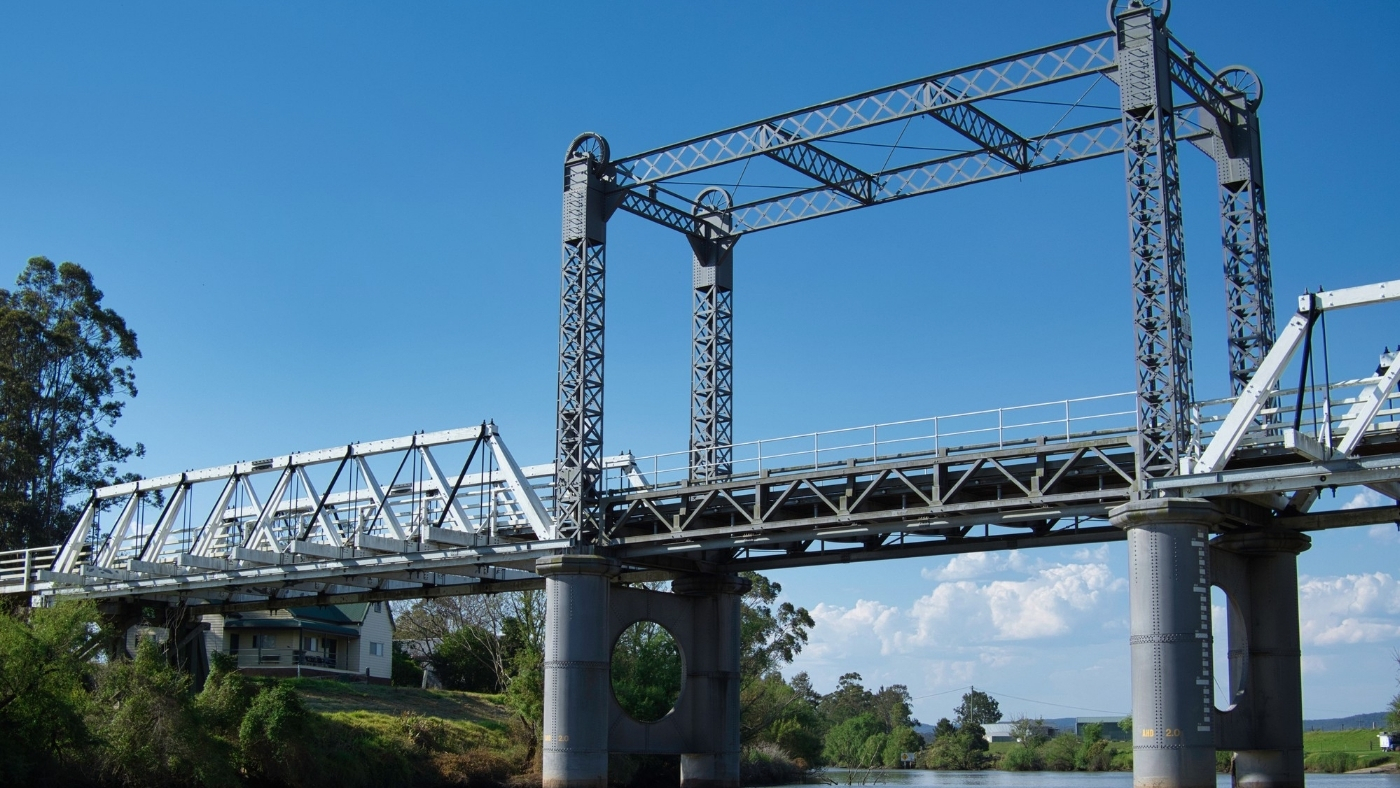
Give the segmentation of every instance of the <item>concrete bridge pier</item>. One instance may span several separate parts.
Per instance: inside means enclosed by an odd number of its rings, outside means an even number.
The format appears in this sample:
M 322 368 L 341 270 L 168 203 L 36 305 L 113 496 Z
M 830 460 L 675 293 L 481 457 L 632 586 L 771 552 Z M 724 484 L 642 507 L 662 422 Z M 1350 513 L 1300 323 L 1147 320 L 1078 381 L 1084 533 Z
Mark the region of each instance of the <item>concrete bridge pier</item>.
M 1135 788 L 1212 788 L 1216 785 L 1209 558 L 1210 527 L 1221 520 L 1219 511 L 1209 501 L 1177 498 L 1133 501 L 1110 512 L 1113 524 L 1128 531 L 1131 665 Z
M 538 560 L 535 570 L 545 577 L 547 611 L 545 628 L 543 750 L 543 788 L 606 788 L 608 772 L 608 726 L 611 697 L 610 675 L 611 643 L 608 638 L 610 575 L 616 574 L 617 563 L 599 556 L 563 555 Z
M 730 575 L 685 577 L 672 581 L 672 593 L 692 598 L 690 614 L 691 648 L 685 650 L 685 688 L 690 700 L 691 732 L 689 748 L 698 751 L 681 753 L 681 788 L 738 788 L 740 771 L 740 650 L 741 596 L 751 586 L 747 580 Z
M 609 754 L 680 755 L 681 788 L 738 788 L 740 760 L 740 652 L 741 596 L 751 586 L 747 580 L 731 575 L 686 576 L 672 581 L 671 593 L 611 584 L 619 564 L 602 556 L 569 555 L 540 559 L 535 570 L 546 578 L 546 621 L 543 760 L 543 788 L 606 788 Z M 679 650 L 684 673 L 675 707 L 659 720 L 644 722 L 632 718 L 620 707 L 612 691 L 610 670 L 613 646 L 629 627 L 639 622 L 655 622 L 672 635 Z
M 1310 537 L 1300 533 L 1268 530 L 1236 531 L 1221 535 L 1212 542 L 1212 580 L 1226 593 L 1229 620 L 1230 706 L 1216 712 L 1218 749 L 1235 751 L 1234 784 L 1242 788 L 1300 788 L 1304 786 L 1300 640 L 1296 556 L 1310 547 Z

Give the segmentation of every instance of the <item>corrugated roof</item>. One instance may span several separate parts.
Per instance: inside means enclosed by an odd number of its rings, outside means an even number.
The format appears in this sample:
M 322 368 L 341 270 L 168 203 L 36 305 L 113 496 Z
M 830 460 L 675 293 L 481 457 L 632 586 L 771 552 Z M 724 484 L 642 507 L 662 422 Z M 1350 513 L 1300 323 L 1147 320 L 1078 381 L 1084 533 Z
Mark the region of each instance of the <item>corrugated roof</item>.
M 313 620 L 339 624 L 352 623 L 362 623 L 369 603 L 350 604 L 293 608 L 289 611 L 294 618 L 298 619 Z

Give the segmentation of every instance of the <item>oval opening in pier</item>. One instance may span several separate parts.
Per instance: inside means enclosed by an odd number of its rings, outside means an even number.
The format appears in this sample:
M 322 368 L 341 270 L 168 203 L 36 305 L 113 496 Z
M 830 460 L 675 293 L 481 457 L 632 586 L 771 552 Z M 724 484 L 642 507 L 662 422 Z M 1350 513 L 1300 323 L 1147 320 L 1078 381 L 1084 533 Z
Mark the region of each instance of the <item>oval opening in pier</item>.
M 615 643 L 611 660 L 611 679 L 614 695 L 622 709 L 635 720 L 646 723 L 658 721 L 671 711 L 679 700 L 683 677 L 681 654 L 674 638 L 662 625 L 649 621 L 640 621 L 627 628 Z
M 1214 706 L 1221 711 L 1230 711 L 1237 705 L 1246 688 L 1248 662 L 1247 657 L 1248 650 L 1247 635 L 1238 605 L 1218 586 L 1211 586 L 1213 656 Z

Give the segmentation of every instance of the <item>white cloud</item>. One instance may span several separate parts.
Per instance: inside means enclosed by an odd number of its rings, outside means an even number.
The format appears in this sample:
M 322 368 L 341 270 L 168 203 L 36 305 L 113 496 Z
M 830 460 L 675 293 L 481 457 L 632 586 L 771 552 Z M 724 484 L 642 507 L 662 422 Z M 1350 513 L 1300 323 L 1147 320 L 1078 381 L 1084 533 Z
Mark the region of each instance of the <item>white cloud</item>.
M 992 566 L 1029 572 L 1023 579 L 1002 579 L 979 582 L 967 579 L 945 580 L 904 609 L 869 600 L 859 600 L 851 608 L 822 602 L 811 612 L 816 623 L 809 654 L 816 659 L 831 658 L 878 643 L 880 655 L 910 654 L 934 647 L 961 648 L 981 645 L 979 663 L 991 658 L 1004 665 L 1009 657 L 986 650 L 986 644 L 1046 639 L 1066 635 L 1078 629 L 1091 629 L 1104 618 L 1104 606 L 1110 596 L 1126 594 L 1126 580 L 1115 575 L 1105 562 L 1044 564 L 1031 569 L 1014 553 L 997 562 L 952 562 L 937 573 L 939 577 L 954 577 L 991 571 Z M 972 669 L 967 669 L 939 668 L 961 674 Z
M 1303 655 L 1301 661 L 1302 672 L 1306 675 L 1315 675 L 1327 672 L 1327 665 L 1324 657 L 1313 655 Z
M 955 556 L 943 567 L 926 567 L 921 570 L 921 575 L 925 580 L 942 581 L 967 580 L 1010 571 L 1017 572 L 1027 572 L 1030 566 L 1023 553 L 1017 549 L 1005 553 L 991 552 L 970 553 Z
M 1342 505 L 1340 509 L 1347 510 L 1376 507 L 1390 504 L 1392 500 L 1369 488 L 1361 488 L 1354 493 L 1351 498 Z
M 1400 530 L 1393 524 L 1380 524 L 1371 526 L 1368 530 L 1368 537 L 1385 544 L 1395 544 L 1400 543 Z
M 1302 578 L 1299 586 L 1301 631 L 1304 643 L 1320 646 L 1383 641 L 1400 637 L 1400 584 L 1388 573 L 1377 572 L 1322 578 Z

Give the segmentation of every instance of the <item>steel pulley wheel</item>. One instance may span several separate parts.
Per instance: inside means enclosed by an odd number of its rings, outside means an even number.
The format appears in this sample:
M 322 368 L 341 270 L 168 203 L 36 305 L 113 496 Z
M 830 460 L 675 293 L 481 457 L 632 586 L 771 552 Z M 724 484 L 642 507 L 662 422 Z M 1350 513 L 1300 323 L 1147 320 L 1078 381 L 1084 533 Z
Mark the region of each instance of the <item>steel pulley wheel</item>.
M 1249 68 L 1237 65 L 1233 65 L 1222 70 L 1216 77 L 1215 86 L 1223 92 L 1229 98 L 1242 96 L 1248 109 L 1252 111 L 1258 108 L 1263 96 L 1263 88 L 1261 79 Z
M 581 157 L 588 157 L 601 164 L 609 162 L 610 153 L 607 141 L 599 134 L 592 132 L 585 132 L 577 137 L 571 142 L 566 157 L 566 161 Z
M 708 187 L 696 197 L 694 212 L 698 215 L 703 213 L 708 214 L 720 214 L 729 211 L 732 207 L 732 201 L 728 192 L 718 187 Z
M 1107 15 L 1110 27 L 1116 29 L 1118 16 L 1129 11 L 1144 8 L 1151 8 L 1157 17 L 1164 21 L 1169 15 L 1171 8 L 1170 0 L 1110 0 L 1108 4 Z

